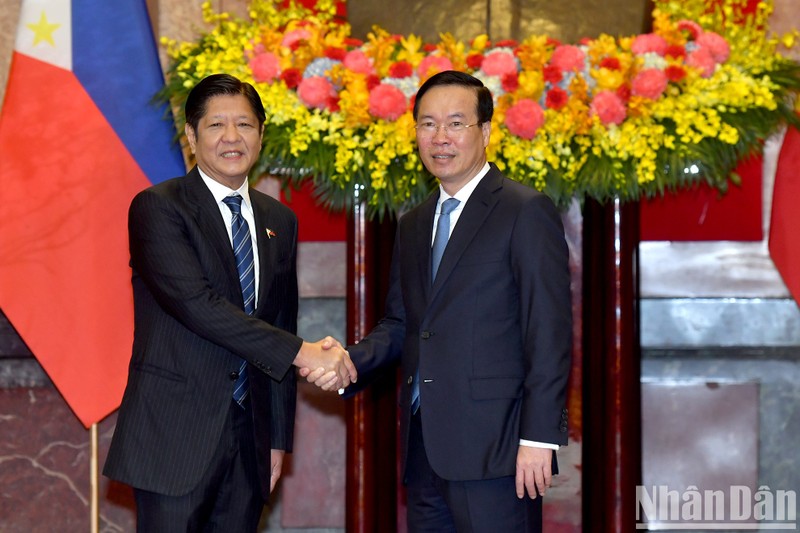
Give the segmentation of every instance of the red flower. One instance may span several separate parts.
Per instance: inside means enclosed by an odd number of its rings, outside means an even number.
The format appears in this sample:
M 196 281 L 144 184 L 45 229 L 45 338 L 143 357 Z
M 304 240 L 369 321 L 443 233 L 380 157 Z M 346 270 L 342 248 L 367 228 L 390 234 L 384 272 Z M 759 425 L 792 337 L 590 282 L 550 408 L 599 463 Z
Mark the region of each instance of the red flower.
M 547 38 L 546 36 L 546 42 L 547 46 L 554 47 L 554 48 L 560 46 L 562 43 L 558 40 L 554 38 L 548 36 Z
M 333 47 L 329 47 L 324 50 L 325 57 L 339 61 L 343 61 L 347 53 L 346 49 Z
M 632 93 L 653 100 L 658 99 L 666 89 L 668 82 L 666 74 L 658 68 L 651 68 L 642 70 L 632 81 Z
M 521 99 L 507 110 L 505 119 L 505 123 L 509 130 L 512 134 L 525 139 L 533 139 L 539 129 L 545 122 L 544 112 L 539 104 L 529 99 Z
M 676 65 L 669 65 L 664 71 L 669 81 L 674 82 L 680 82 L 687 74 L 684 68 Z
M 616 89 L 615 94 L 624 102 L 629 101 L 631 95 L 631 91 L 630 86 L 626 84 L 627 85 L 622 85 Z
M 381 82 L 380 78 L 376 75 L 375 74 L 372 74 L 368 75 L 366 80 L 367 88 L 370 91 L 377 87 Z
M 613 124 L 620 125 L 626 117 L 626 110 L 625 105 L 621 98 L 616 93 L 609 91 L 600 91 L 595 96 L 591 105 L 591 110 L 592 114 L 597 116 L 604 125 Z
M 559 87 L 555 87 L 546 93 L 545 104 L 547 108 L 555 110 L 559 110 L 566 105 L 568 98 L 568 93 Z
M 501 79 L 501 83 L 503 90 L 508 93 L 516 91 L 519 87 L 519 81 L 518 74 L 515 72 L 503 75 Z
M 503 47 L 516 48 L 518 45 L 517 41 L 512 39 L 507 39 L 505 40 L 501 40 L 495 43 L 494 47 Z
M 348 37 L 344 39 L 344 44 L 348 47 L 358 48 L 359 47 L 363 45 L 363 41 L 359 39 L 351 37 Z
M 563 77 L 561 69 L 553 65 L 545 65 L 543 69 L 543 77 L 545 81 L 555 85 L 562 81 Z
M 388 71 L 389 77 L 396 78 L 403 78 L 410 77 L 413 73 L 413 67 L 409 62 L 405 61 L 399 61 L 391 65 Z
M 280 78 L 285 84 L 289 89 L 293 89 L 297 87 L 300 82 L 302 78 L 302 74 L 299 69 L 295 68 L 289 68 L 281 73 Z
M 670 57 L 678 59 L 678 58 L 682 58 L 686 56 L 686 51 L 684 46 L 674 44 L 667 47 L 665 54 L 666 57 Z
M 484 59 L 484 55 L 477 53 L 472 53 L 467 56 L 466 61 L 468 67 L 474 70 L 477 70 L 481 68 L 482 63 Z
M 428 53 L 430 53 L 436 50 L 436 45 L 428 43 L 427 43 L 423 45 L 423 50 Z
M 327 98 L 326 105 L 327 109 L 332 113 L 340 111 L 339 101 L 340 99 L 338 95 L 332 95 Z
M 604 57 L 599 64 L 600 68 L 605 68 L 609 70 L 620 70 L 621 67 L 619 59 L 615 57 Z
M 369 99 L 369 111 L 373 116 L 387 120 L 396 120 L 407 110 L 407 102 L 404 94 L 396 87 L 389 84 L 381 83 L 370 92 Z

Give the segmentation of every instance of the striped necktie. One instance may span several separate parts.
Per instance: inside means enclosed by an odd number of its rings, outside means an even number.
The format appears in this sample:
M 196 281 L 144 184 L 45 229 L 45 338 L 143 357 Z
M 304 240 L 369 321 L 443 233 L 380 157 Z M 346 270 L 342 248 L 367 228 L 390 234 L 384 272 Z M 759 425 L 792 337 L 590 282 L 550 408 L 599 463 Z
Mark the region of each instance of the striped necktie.
M 237 194 L 223 199 L 224 203 L 229 207 L 232 213 L 232 245 L 237 266 L 244 304 L 245 313 L 252 315 L 255 311 L 255 280 L 253 247 L 248 223 L 241 214 L 241 207 L 242 197 Z M 240 406 L 247 396 L 248 392 L 247 363 L 243 359 L 234 385 L 233 398 Z

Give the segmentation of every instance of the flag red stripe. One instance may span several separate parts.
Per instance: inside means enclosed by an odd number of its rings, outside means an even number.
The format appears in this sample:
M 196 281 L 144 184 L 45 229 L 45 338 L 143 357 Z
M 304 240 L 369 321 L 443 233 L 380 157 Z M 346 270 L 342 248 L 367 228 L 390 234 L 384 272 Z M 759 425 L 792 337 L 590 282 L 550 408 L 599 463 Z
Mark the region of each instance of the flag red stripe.
M 0 305 L 81 421 L 88 427 L 117 408 L 125 383 L 132 340 L 132 302 L 127 245 L 127 209 L 133 195 L 150 183 L 73 74 L 20 54 L 14 54 L 0 126 L 0 173 L 3 177 L 0 202 Z

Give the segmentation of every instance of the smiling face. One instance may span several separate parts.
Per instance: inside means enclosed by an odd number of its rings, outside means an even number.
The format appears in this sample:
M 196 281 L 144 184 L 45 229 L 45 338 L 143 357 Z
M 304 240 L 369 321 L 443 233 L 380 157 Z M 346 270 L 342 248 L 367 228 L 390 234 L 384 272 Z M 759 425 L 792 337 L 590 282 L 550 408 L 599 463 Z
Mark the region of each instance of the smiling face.
M 214 96 L 207 101 L 204 114 L 199 121 L 196 130 L 187 124 L 185 130 L 192 152 L 200 169 L 214 180 L 235 190 L 242 185 L 248 173 L 257 160 L 260 152 L 263 128 L 259 128 L 258 120 L 247 98 L 242 94 Z
M 452 195 L 477 174 L 486 163 L 485 149 L 488 145 L 491 129 L 491 122 L 486 122 L 477 126 L 469 127 L 455 133 L 445 131 L 444 126 L 457 121 L 469 126 L 478 122 L 477 97 L 474 88 L 456 85 L 442 85 L 433 87 L 424 94 L 418 104 L 417 123 L 433 123 L 440 127 L 432 134 L 421 129 L 417 129 L 417 141 L 421 158 L 426 168 L 441 181 L 443 187 L 448 194 Z

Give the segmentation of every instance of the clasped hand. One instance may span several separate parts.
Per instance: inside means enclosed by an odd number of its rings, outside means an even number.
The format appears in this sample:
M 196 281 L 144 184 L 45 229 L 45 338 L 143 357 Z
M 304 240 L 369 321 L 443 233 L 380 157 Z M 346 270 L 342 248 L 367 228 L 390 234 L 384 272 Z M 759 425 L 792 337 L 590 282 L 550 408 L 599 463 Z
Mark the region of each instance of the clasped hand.
M 314 343 L 304 342 L 295 360 L 295 365 L 300 368 L 300 375 L 326 391 L 335 390 L 346 387 L 357 380 L 357 371 L 348 354 L 340 342 L 329 336 Z

